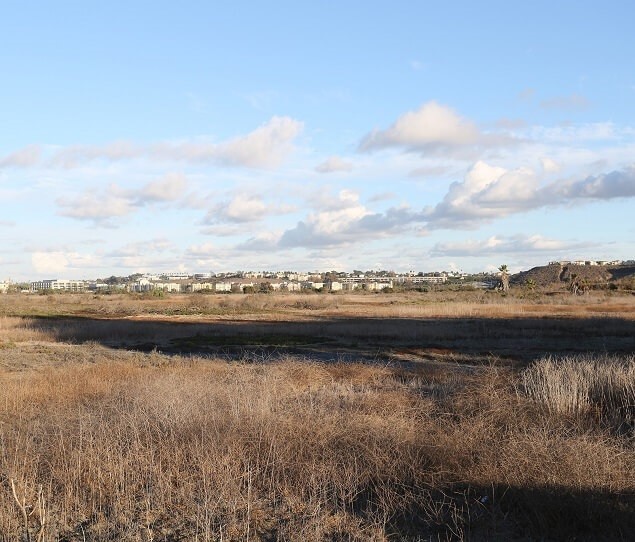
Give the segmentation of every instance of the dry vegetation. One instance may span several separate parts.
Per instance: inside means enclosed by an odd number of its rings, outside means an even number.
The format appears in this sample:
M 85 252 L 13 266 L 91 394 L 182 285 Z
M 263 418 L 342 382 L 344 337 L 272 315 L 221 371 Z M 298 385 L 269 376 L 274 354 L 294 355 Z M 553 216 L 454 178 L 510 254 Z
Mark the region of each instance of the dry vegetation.
M 513 539 L 628 540 L 635 531 L 635 362 L 631 353 L 570 355 L 561 351 L 529 360 L 519 355 L 518 360 L 468 353 L 463 358 L 422 356 L 404 363 L 388 353 L 391 342 L 417 344 L 423 352 L 430 337 L 414 326 L 416 318 L 396 315 L 430 303 L 440 312 L 442 301 L 386 296 L 280 296 L 255 296 L 194 296 L 176 299 L 171 307 L 137 299 L 83 299 L 77 296 L 34 297 L 0 296 L 0 493 L 0 540 L 82 541 L 87 540 L 177 540 L 272 541 Z M 320 362 L 295 355 L 263 356 L 257 364 L 247 355 L 236 361 L 196 353 L 173 355 L 120 348 L 131 341 L 160 344 L 160 340 L 188 337 L 215 322 L 217 335 L 249 337 L 265 317 L 246 323 L 244 316 L 269 309 L 240 306 L 247 302 L 272 306 L 275 333 L 292 326 L 289 314 L 299 310 L 298 329 L 359 339 L 379 331 L 362 318 L 376 310 L 390 328 L 380 342 L 384 351 L 375 363 Z M 572 303 L 580 312 L 528 330 L 546 341 L 556 321 L 568 342 L 593 314 L 620 314 L 620 333 L 603 329 L 599 336 L 628 350 L 633 330 L 633 305 L 628 297 Z M 470 312 L 481 302 L 459 298 L 445 316 L 450 329 L 475 318 L 476 325 L 464 329 L 465 341 L 475 340 L 468 332 L 489 330 L 488 347 L 510 338 L 497 335 Z M 519 318 L 530 307 L 549 312 L 548 305 L 501 297 L 484 299 L 503 322 Z M 137 317 L 195 305 L 201 309 L 194 323 L 139 321 L 122 318 L 122 310 Z M 354 311 L 361 320 L 347 322 L 338 335 L 310 312 Z M 234 304 L 236 323 L 212 310 L 222 301 Z M 87 315 L 92 311 L 105 320 L 59 319 L 59 315 Z M 525 309 L 514 317 L 500 318 L 506 306 Z M 300 309 L 293 304 L 314 300 L 324 306 Z M 617 321 L 606 318 L 590 322 L 615 326 Z M 328 343 L 336 355 L 342 342 Z
M 558 316 L 569 317 L 613 315 L 635 320 L 635 296 L 613 291 L 594 292 L 589 295 L 577 297 L 564 292 L 542 295 L 520 289 L 506 296 L 492 291 L 457 291 L 445 290 L 426 293 L 415 292 L 390 294 L 374 293 L 337 294 L 319 293 L 230 295 L 210 294 L 168 295 L 164 297 L 136 294 L 92 295 L 88 294 L 40 295 L 0 295 L 0 316 L 40 317 L 65 316 L 113 318 L 118 317 L 155 319 L 165 317 L 194 321 L 203 319 L 230 320 L 244 319 L 269 321 L 304 320 L 320 317 L 383 318 L 413 318 L 442 317 L 515 318 L 530 315 L 550 317 Z

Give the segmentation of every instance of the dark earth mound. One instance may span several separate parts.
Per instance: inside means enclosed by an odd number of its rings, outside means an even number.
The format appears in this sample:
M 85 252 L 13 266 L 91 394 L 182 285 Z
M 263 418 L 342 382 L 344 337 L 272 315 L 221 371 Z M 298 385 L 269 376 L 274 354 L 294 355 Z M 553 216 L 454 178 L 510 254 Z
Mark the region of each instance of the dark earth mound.
M 541 266 L 513 275 L 510 280 L 511 285 L 522 286 L 532 283 L 538 287 L 555 287 L 566 289 L 574 278 L 594 288 L 609 287 L 610 283 L 620 287 L 631 288 L 635 285 L 635 265 L 614 265 L 610 266 L 602 265 L 550 264 L 546 266 Z

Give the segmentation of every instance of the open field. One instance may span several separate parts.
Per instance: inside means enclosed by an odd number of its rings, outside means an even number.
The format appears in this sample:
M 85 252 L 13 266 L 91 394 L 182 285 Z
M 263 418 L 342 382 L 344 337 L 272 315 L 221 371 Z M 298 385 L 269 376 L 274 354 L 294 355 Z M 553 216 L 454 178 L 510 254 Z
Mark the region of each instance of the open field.
M 431 294 L 190 296 L 145 299 L 121 295 L 0 296 L 0 540 L 30 539 L 51 541 L 116 540 L 406 540 L 628 540 L 635 531 L 635 304 L 634 296 L 525 297 L 477 292 L 437 292 Z

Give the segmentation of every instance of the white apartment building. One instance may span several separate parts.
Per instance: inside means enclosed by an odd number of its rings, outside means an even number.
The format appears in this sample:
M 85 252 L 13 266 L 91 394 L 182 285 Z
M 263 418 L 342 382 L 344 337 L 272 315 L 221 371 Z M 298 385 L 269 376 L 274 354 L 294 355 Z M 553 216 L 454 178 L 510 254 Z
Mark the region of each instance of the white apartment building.
M 210 291 L 214 290 L 214 283 L 208 282 L 204 282 L 200 283 L 192 283 L 188 285 L 187 284 L 187 289 L 193 292 L 205 291 L 209 290 Z
M 143 292 L 150 291 L 154 289 L 154 283 L 146 278 L 140 278 L 140 279 L 131 284 L 128 285 L 128 289 L 133 292 Z
M 296 292 L 301 290 L 302 288 L 301 284 L 297 282 L 291 281 L 285 284 L 287 291 L 292 292 Z
M 161 290 L 165 292 L 173 293 L 177 293 L 181 292 L 181 284 L 172 282 L 158 282 L 154 284 L 155 289 Z
M 325 288 L 324 287 L 324 282 L 305 281 L 301 283 L 302 288 L 309 289 L 313 289 L 317 290 Z
M 46 280 L 31 282 L 30 291 L 55 290 L 77 292 L 86 290 L 87 282 L 82 280 L 54 279 L 50 279 Z
M 409 280 L 414 284 L 422 283 L 441 284 L 445 283 L 447 280 L 447 276 L 444 274 L 439 275 L 441 276 L 428 275 L 411 277 Z
M 367 290 L 372 291 L 377 291 L 393 287 L 393 283 L 391 279 L 390 281 L 382 282 L 370 282 L 366 284 L 366 286 Z
M 190 278 L 190 275 L 186 272 L 170 272 L 168 273 L 162 273 L 161 276 L 169 279 L 176 280 L 184 280 Z

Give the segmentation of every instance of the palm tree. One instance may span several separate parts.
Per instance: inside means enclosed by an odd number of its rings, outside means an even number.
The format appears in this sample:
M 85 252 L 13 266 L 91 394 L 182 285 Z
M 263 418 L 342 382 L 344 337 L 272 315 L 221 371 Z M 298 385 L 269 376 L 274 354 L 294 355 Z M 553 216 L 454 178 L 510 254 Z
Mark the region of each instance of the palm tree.
M 500 271 L 501 275 L 501 287 L 504 292 L 507 292 L 509 289 L 509 275 L 508 268 L 506 264 L 502 264 L 498 269 Z

